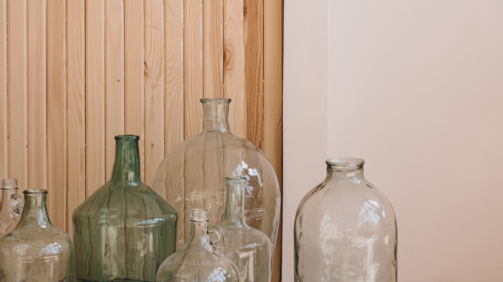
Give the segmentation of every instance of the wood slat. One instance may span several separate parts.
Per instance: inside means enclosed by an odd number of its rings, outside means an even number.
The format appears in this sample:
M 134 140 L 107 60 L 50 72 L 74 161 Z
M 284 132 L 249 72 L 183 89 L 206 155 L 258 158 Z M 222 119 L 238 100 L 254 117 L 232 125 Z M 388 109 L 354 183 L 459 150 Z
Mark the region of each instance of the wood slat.
M 46 83 L 47 79 L 46 70 L 46 10 L 47 4 L 46 0 L 40 0 L 27 2 L 28 37 L 27 46 L 28 57 L 27 61 L 28 65 L 28 88 L 27 86 L 28 107 L 28 188 L 34 188 L 47 189 L 47 126 L 46 103 L 47 99 L 46 92 Z
M 225 0 L 224 3 L 224 89 L 224 97 L 231 98 L 232 102 L 230 105 L 229 116 L 229 123 L 231 131 L 236 135 L 244 138 L 246 133 L 246 100 L 244 88 L 244 48 L 243 25 L 243 1 Z
M 150 185 L 154 178 L 156 171 L 164 156 L 164 149 L 165 145 L 164 138 L 164 41 L 164 0 L 145 0 L 145 114 L 145 175 L 146 173 L 145 181 Z M 161 194 L 165 191 L 156 191 Z
M 263 151 L 271 163 L 277 175 L 280 186 L 282 188 L 282 109 L 283 101 L 282 97 L 283 85 L 283 0 L 268 0 L 264 2 L 264 124 Z M 281 277 L 281 243 L 282 223 L 280 219 L 280 228 L 278 234 L 274 256 L 273 281 L 280 281 Z
M 105 76 L 104 59 L 105 47 L 104 33 L 105 29 L 104 24 L 105 15 L 104 6 L 104 1 L 87 1 L 86 4 L 86 197 L 88 197 L 95 191 L 105 183 L 105 82 Z
M 203 25 L 204 51 L 204 97 L 223 97 L 223 26 L 224 22 L 223 11 L 223 0 L 204 0 L 203 11 L 203 17 L 204 21 Z
M 110 179 L 115 158 L 115 136 L 124 134 L 124 115 L 125 111 L 124 86 L 124 0 L 107 0 L 105 3 L 105 56 L 105 96 L 106 98 L 105 115 L 106 173 L 106 180 Z
M 71 219 L 74 210 L 85 200 L 86 194 L 86 169 L 85 144 L 86 140 L 85 93 L 85 32 L 85 0 L 73 0 L 67 2 L 68 18 L 67 26 L 68 66 L 68 100 L 67 123 L 68 145 L 67 176 L 67 231 L 71 236 L 73 231 Z
M 27 189 L 28 182 L 27 165 L 27 99 L 27 7 L 26 0 L 9 0 L 8 3 L 8 61 L 8 102 L 9 106 L 8 113 L 8 124 L 9 136 L 8 143 L 9 177 L 18 179 L 18 184 L 21 192 Z
M 202 0 L 184 0 L 184 52 L 184 66 L 185 86 L 184 101 L 185 121 L 184 125 L 185 129 L 185 139 L 188 139 L 198 134 L 202 131 L 202 107 L 199 100 L 203 97 L 203 4 Z
M 48 0 L 47 13 L 47 77 L 47 110 L 48 166 L 48 210 L 52 223 L 58 228 L 62 230 L 66 230 L 66 201 L 67 181 L 66 176 L 67 168 L 66 159 L 67 155 L 66 148 L 66 111 L 67 73 L 66 66 L 67 62 L 66 45 L 66 1 L 54 0 Z
M 145 175 L 144 171 L 145 165 L 145 147 L 144 149 L 145 139 L 144 90 L 144 5 L 143 0 L 128 0 L 124 2 L 125 8 L 125 95 L 125 133 L 140 136 L 139 145 L 139 149 L 141 165 L 141 180 L 145 182 Z
M 184 70 L 183 61 L 184 43 L 183 2 L 179 0 L 165 0 L 165 29 L 164 27 L 165 35 L 165 107 L 164 111 L 165 115 L 165 147 L 164 154 L 170 152 L 173 148 L 184 140 Z
M 8 176 L 8 111 L 7 82 L 7 0 L 0 0 L 0 176 L 2 179 Z

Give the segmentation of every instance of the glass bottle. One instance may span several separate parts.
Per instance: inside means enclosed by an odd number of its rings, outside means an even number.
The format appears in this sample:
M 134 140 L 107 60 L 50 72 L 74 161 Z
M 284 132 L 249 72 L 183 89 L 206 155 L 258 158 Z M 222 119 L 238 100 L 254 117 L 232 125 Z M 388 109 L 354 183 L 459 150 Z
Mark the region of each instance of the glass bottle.
M 24 208 L 20 222 L 12 231 L 0 239 L 0 281 L 4 282 L 74 282 L 74 251 L 72 241 L 68 234 L 56 228 L 52 225 L 47 213 L 46 200 L 47 191 L 40 189 L 29 189 L 24 192 Z
M 236 176 L 246 177 L 245 219 L 248 225 L 261 231 L 269 237 L 274 245 L 278 233 L 280 210 L 280 192 L 278 180 L 272 166 L 263 153 L 250 142 L 232 134 L 229 129 L 228 116 L 230 99 L 217 98 L 201 99 L 204 120 L 202 133 L 181 143 L 166 155 L 157 172 L 153 184 L 153 189 L 161 193 L 166 193 L 166 199 L 178 210 L 180 218 L 177 228 L 178 236 L 177 248 L 181 247 L 188 236 L 189 226 L 188 219 L 190 209 L 203 207 L 209 211 L 209 225 L 219 225 L 224 212 L 225 177 Z
M 364 160 L 349 158 L 327 159 L 327 175 L 325 180 L 306 195 L 301 202 L 297 211 L 294 228 L 295 252 L 295 282 L 333 281 L 344 282 L 353 281 L 378 282 L 397 282 L 397 228 L 395 214 L 391 204 L 382 192 L 364 178 L 363 170 Z
M 272 275 L 272 264 L 271 243 L 268 237 L 260 231 L 250 227 L 246 223 L 244 217 L 244 203 L 246 179 L 238 177 L 226 178 L 226 183 L 227 187 L 226 194 L 226 202 L 223 220 L 219 226 L 223 231 L 225 235 L 225 244 L 221 243 L 215 244 L 215 248 L 228 257 L 237 267 L 240 274 L 241 282 L 270 282 Z
M 18 188 L 17 183 L 17 179 L 11 179 L 7 178 L 2 180 L 1 184 L 2 196 L 2 201 L 0 207 L 0 237 L 9 232 L 17 225 L 20 219 L 23 208 L 23 204 L 22 199 L 17 192 Z
M 177 211 L 152 190 L 140 181 L 140 163 L 138 145 L 139 136 L 121 135 L 116 137 L 116 155 L 111 179 L 82 203 L 73 213 L 73 231 L 76 250 L 76 281 L 125 281 L 129 282 L 138 281 L 155 281 L 156 273 L 161 263 L 175 251 Z
M 165 260 L 159 269 L 156 282 L 240 282 L 239 277 L 239 273 L 235 265 L 224 255 L 215 250 L 211 243 L 207 232 L 215 233 L 218 238 L 217 241 L 223 240 L 223 232 L 217 227 L 208 227 L 208 211 L 204 209 L 192 209 L 190 213 L 190 230 L 188 239 L 182 247 L 182 248 Z

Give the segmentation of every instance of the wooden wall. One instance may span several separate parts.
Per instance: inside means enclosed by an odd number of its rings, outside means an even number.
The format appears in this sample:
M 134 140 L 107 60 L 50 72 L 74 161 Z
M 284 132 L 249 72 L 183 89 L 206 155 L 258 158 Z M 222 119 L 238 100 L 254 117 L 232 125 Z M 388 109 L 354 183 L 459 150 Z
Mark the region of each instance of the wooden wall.
M 231 97 L 230 125 L 233 133 L 246 138 L 263 150 L 275 168 L 281 184 L 282 166 L 282 51 L 283 0 L 0 0 L 0 177 L 18 177 L 20 189 L 41 188 L 48 190 L 48 208 L 52 222 L 59 228 L 71 233 L 71 215 L 74 209 L 109 178 L 114 160 L 115 135 L 126 133 L 140 136 L 143 181 L 150 185 L 162 157 L 179 143 L 199 133 L 202 128 L 202 112 L 199 99 L 203 97 Z M 275 258 L 275 281 L 279 281 L 279 269 L 281 240 L 279 238 Z

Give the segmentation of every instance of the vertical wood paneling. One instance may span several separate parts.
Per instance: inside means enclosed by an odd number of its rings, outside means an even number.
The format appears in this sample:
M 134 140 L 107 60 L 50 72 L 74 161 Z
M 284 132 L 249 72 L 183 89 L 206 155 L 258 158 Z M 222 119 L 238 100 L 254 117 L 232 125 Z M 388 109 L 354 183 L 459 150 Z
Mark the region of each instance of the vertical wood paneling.
M 224 89 L 224 96 L 232 100 L 229 112 L 229 123 L 231 131 L 236 135 L 241 137 L 245 137 L 246 129 L 246 100 L 244 88 L 244 59 L 245 61 L 244 50 L 243 23 L 243 1 L 229 0 L 225 0 L 224 3 Z
M 146 174 L 145 181 L 150 184 L 153 180 L 158 167 L 164 157 L 164 77 L 164 0 L 145 0 L 145 98 L 145 117 L 146 122 L 145 127 L 145 170 Z M 157 191 L 162 194 L 165 191 Z
M 265 0 L 264 3 L 264 124 L 263 151 L 271 163 L 277 175 L 280 187 L 282 187 L 282 111 L 283 100 L 282 98 L 283 84 L 283 0 Z M 278 233 L 274 258 L 273 281 L 279 281 L 281 277 L 281 227 Z M 280 227 L 283 225 L 280 220 Z
M 165 0 L 165 16 L 164 14 L 165 25 L 164 29 L 165 33 L 165 107 L 164 111 L 165 117 L 165 145 L 164 154 L 167 154 L 173 148 L 184 140 L 184 75 L 183 56 L 184 47 L 183 10 L 183 1 L 177 0 Z M 165 193 L 160 194 L 165 196 Z
M 105 1 L 98 1 L 95 0 L 86 2 L 86 197 L 88 197 L 95 191 L 105 183 L 105 85 L 104 48 L 105 44 L 104 39 L 104 26 L 105 16 L 104 5 Z
M 204 20 L 204 36 L 203 34 L 204 42 L 204 97 L 223 97 L 223 26 L 224 22 L 223 9 L 223 0 L 204 0 L 203 10 L 204 10 L 203 16 Z
M 124 107 L 125 103 L 124 98 L 124 0 L 106 0 L 105 5 L 105 63 L 106 72 L 105 74 L 106 84 L 105 95 L 106 99 L 105 116 L 106 172 L 106 181 L 111 177 L 115 156 L 115 136 L 124 134 Z
M 7 85 L 7 0 L 0 0 L 0 177 L 5 178 L 8 176 L 8 152 L 7 148 L 8 138 L 8 118 L 7 120 L 8 112 Z
M 27 62 L 28 66 L 28 89 L 27 87 L 28 108 L 28 188 L 34 188 L 47 189 L 47 128 L 46 103 L 47 99 L 46 94 L 46 83 L 47 79 L 46 70 L 46 10 L 47 4 L 45 0 L 27 2 L 28 37 L 28 58 Z
M 21 192 L 27 189 L 28 182 L 27 181 L 28 174 L 27 173 L 27 126 L 27 9 L 26 0 L 8 0 L 8 17 L 9 21 L 8 26 L 8 90 L 8 123 L 9 137 L 8 141 L 9 177 L 17 178 L 19 187 Z
M 68 17 L 67 28 L 68 75 L 67 79 L 68 95 L 67 127 L 68 141 L 67 146 L 68 153 L 67 180 L 68 189 L 67 200 L 67 232 L 72 236 L 72 226 L 71 217 L 74 209 L 85 200 L 86 194 L 86 174 L 85 151 L 86 132 L 85 119 L 85 32 L 85 0 L 73 0 L 67 2 Z
M 185 24 L 184 35 L 184 61 L 185 91 L 184 96 L 185 124 L 185 140 L 199 134 L 202 130 L 202 108 L 199 99 L 203 97 L 203 8 L 203 0 L 184 0 L 184 20 Z
M 66 114 L 67 74 L 66 66 L 67 62 L 66 45 L 66 1 L 54 0 L 48 0 L 47 12 L 47 62 L 47 126 L 48 158 L 48 210 L 52 223 L 59 229 L 66 230 L 66 211 L 66 201 L 67 181 L 66 176 L 67 168 L 66 159 L 67 155 L 66 148 Z
M 144 90 L 144 5 L 143 0 L 128 0 L 124 2 L 125 8 L 125 133 L 140 136 L 139 145 L 139 149 L 141 165 L 141 180 L 145 182 L 145 175 L 144 171 L 145 167 L 144 147 L 145 141 Z

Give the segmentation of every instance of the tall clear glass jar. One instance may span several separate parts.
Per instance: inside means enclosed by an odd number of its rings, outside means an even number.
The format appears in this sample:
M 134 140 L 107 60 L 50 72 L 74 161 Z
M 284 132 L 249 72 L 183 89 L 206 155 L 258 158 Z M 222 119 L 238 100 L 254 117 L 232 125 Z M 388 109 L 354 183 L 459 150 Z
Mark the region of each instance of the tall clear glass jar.
M 2 199 L 0 206 L 0 237 L 14 229 L 18 223 L 20 219 L 23 208 L 23 203 L 22 199 L 18 194 L 18 190 L 17 179 L 13 179 L 7 178 L 8 179 L 3 179 L 1 183 Z
M 138 145 L 139 136 L 121 135 L 116 137 L 116 156 L 111 179 L 81 204 L 73 213 L 73 231 L 76 250 L 76 281 L 83 282 L 94 281 L 98 282 L 113 281 L 136 282 L 140 281 L 151 282 L 155 281 L 157 271 L 162 262 L 175 251 L 177 211 L 149 187 L 142 183 L 140 179 L 140 163 Z
M 397 282 L 397 227 L 395 213 L 391 204 L 383 193 L 365 179 L 363 172 L 364 160 L 349 158 L 327 159 L 327 176 L 325 180 L 306 195 L 301 202 L 298 208 L 295 220 L 295 282 L 346 282 L 350 281 L 381 282 Z
M 177 227 L 178 237 L 177 248 L 181 247 L 189 235 L 189 211 L 194 208 L 204 208 L 209 210 L 209 225 L 218 225 L 221 221 L 224 211 L 225 185 L 225 177 L 239 176 L 246 178 L 245 218 L 248 225 L 265 233 L 271 239 L 274 248 L 278 231 L 280 211 L 280 192 L 278 180 L 272 166 L 263 153 L 250 142 L 232 134 L 229 129 L 228 116 L 230 99 L 216 98 L 201 99 L 204 120 L 202 133 L 181 143 L 166 155 L 157 172 L 153 184 L 153 188 L 160 193 L 165 190 L 167 200 L 178 210 L 180 219 Z
M 11 282 L 67 282 L 74 281 L 74 251 L 72 242 L 69 236 L 64 232 L 55 228 L 52 224 L 47 213 L 46 200 L 47 191 L 40 189 L 30 189 L 23 192 L 25 204 L 21 219 L 18 225 L 9 233 L 0 239 L 0 281 Z
M 204 209 L 192 209 L 190 213 L 190 228 L 188 240 L 182 247 L 182 248 L 165 260 L 159 269 L 156 282 L 243 282 L 239 280 L 239 273 L 236 266 L 224 255 L 214 249 L 209 237 L 208 232 L 217 234 L 217 242 L 223 239 L 223 232 L 217 227 L 208 227 L 208 211 Z
M 225 235 L 225 242 L 215 243 L 215 248 L 228 257 L 238 268 L 240 275 L 240 282 L 270 282 L 272 275 L 272 245 L 268 237 L 260 231 L 250 227 L 246 223 L 244 215 L 245 189 L 246 179 L 241 177 L 226 178 L 227 189 L 226 192 L 226 202 L 223 220 L 219 226 L 223 231 Z

